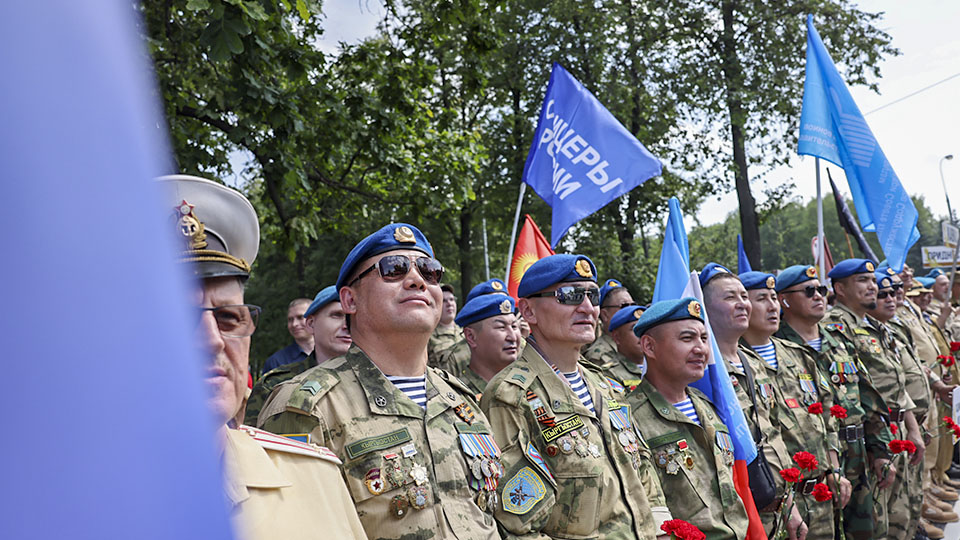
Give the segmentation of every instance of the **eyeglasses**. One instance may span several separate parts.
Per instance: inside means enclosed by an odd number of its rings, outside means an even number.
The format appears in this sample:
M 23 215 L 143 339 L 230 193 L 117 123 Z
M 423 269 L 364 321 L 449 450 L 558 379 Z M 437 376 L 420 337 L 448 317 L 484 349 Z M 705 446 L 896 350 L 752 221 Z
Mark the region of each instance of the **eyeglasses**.
M 819 293 L 822 297 L 826 297 L 828 292 L 828 287 L 823 285 L 816 287 L 811 285 L 801 289 L 792 290 L 788 291 L 783 291 L 779 294 L 794 293 L 804 293 L 807 298 L 812 298 L 815 293 Z
M 903 283 L 897 283 L 889 286 L 889 291 L 885 289 L 880 291 L 879 291 L 877 295 L 878 299 L 884 299 L 890 296 L 894 296 L 899 290 L 903 288 Z
M 555 297 L 558 303 L 565 305 L 578 305 L 582 303 L 586 295 L 592 306 L 599 306 L 599 288 L 588 288 L 572 286 L 563 286 L 553 291 L 538 293 L 529 295 L 529 297 Z
M 241 338 L 250 336 L 255 332 L 261 310 L 259 306 L 247 304 L 240 305 L 229 305 L 210 308 L 196 308 L 198 312 L 197 324 L 202 319 L 204 312 L 211 311 L 222 336 L 227 337 Z
M 622 309 L 627 307 L 639 305 L 635 302 L 624 302 L 626 303 L 616 304 L 612 304 L 604 306 L 601 306 L 601 309 L 606 309 L 611 308 Z
M 398 281 L 406 277 L 410 270 L 412 260 L 419 273 L 428 284 L 435 285 L 439 284 L 444 273 L 444 268 L 438 260 L 430 257 L 418 257 L 414 259 L 404 255 L 389 255 L 382 258 L 361 273 L 348 284 L 351 286 L 376 268 L 382 280 L 386 282 Z

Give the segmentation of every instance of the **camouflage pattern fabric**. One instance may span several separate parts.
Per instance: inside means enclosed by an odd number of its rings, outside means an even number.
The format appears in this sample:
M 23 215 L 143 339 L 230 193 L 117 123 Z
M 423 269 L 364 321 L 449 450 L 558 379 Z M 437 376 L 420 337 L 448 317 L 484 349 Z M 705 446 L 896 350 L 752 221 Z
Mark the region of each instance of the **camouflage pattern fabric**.
M 592 343 L 582 350 L 582 361 L 589 367 L 597 368 L 602 371 L 615 365 L 624 357 L 620 355 L 611 335 L 604 332 Z
M 435 329 L 428 342 L 428 365 L 431 367 L 440 367 L 440 353 L 455 345 L 459 340 L 463 339 L 462 330 L 454 324 L 449 327 L 443 328 L 439 326 Z
M 532 345 L 528 344 L 518 360 L 495 376 L 487 385 L 481 405 L 503 450 L 503 462 L 506 472 L 499 486 L 501 505 L 494 511 L 499 524 L 509 537 L 530 538 L 654 538 L 659 532 L 659 525 L 670 518 L 656 474 L 652 470 L 649 452 L 639 441 L 629 416 L 623 394 L 613 391 L 605 379 L 587 369 L 580 370 L 597 412 L 591 412 Z
M 457 376 L 462 383 L 470 389 L 473 393 L 475 400 L 479 403 L 487 383 L 484 379 L 472 370 L 468 367 L 462 370 Z
M 341 471 L 368 537 L 391 539 L 422 538 L 499 539 L 494 518 L 477 504 L 487 502 L 484 481 L 478 482 L 470 466 L 481 459 L 469 456 L 463 437 L 474 440 L 481 435 L 490 435 L 489 423 L 472 398 L 472 392 L 456 379 L 442 371 L 428 368 L 426 374 L 426 411 L 387 380 L 361 349 L 354 344 L 345 356 L 328 361 L 278 386 L 265 404 L 258 421 L 260 427 L 278 434 L 310 434 L 313 442 L 328 447 L 342 459 Z M 500 472 L 499 459 L 492 454 L 483 456 L 484 468 L 494 476 Z
M 712 405 L 705 396 L 696 389 L 688 388 L 687 392 L 700 420 L 699 426 L 665 399 L 646 379 L 633 391 L 627 393 L 626 398 L 633 412 L 633 417 L 653 455 L 653 460 L 662 488 L 667 495 L 667 504 L 673 517 L 687 521 L 696 526 L 711 540 L 732 540 L 746 537 L 748 519 L 743 505 L 734 488 L 732 465 L 733 461 L 732 444 L 727 428 L 718 417 Z
M 603 375 L 611 378 L 621 383 L 628 391 L 638 387 L 641 381 L 643 373 L 640 365 L 632 361 L 621 356 L 618 362 L 610 366 L 602 371 Z
M 455 344 L 444 350 L 438 353 L 437 367 L 444 370 L 453 375 L 459 377 L 462 372 L 467 369 L 471 358 L 471 352 L 465 338 L 461 338 Z
M 265 402 L 277 385 L 292 378 L 317 365 L 315 359 L 315 353 L 311 352 L 303 361 L 283 365 L 268 372 L 256 382 L 248 399 L 245 412 L 244 424 L 255 426 L 259 414 Z

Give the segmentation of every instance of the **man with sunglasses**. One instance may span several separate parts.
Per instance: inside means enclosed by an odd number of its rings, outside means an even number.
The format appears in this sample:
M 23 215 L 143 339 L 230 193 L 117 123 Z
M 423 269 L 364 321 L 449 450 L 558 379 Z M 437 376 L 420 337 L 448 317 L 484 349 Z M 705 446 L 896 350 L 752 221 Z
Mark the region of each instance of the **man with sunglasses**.
M 623 361 L 623 356 L 619 353 L 610 331 L 610 323 L 613 316 L 621 309 L 636 305 L 630 293 L 617 279 L 608 279 L 600 289 L 600 335 L 588 346 L 583 351 L 583 357 L 589 365 L 601 371 L 612 368 Z
M 265 405 L 258 422 L 274 433 L 302 434 L 324 444 L 343 459 L 342 472 L 366 533 L 372 538 L 432 538 L 491 539 L 499 537 L 491 511 L 499 505 L 496 488 L 503 471 L 498 448 L 487 421 L 474 400 L 472 391 L 445 371 L 427 367 L 427 345 L 440 319 L 443 299 L 440 282 L 444 272 L 424 234 L 411 224 L 395 223 L 383 227 L 357 244 L 346 257 L 336 283 L 343 312 L 347 313 L 353 344 L 345 355 L 332 359 L 278 386 Z
M 198 336 L 209 361 L 206 380 L 212 394 L 210 403 L 218 421 L 223 424 L 219 432 L 225 476 L 224 495 L 238 536 L 251 539 L 284 538 L 366 538 L 354 509 L 347 500 L 347 490 L 337 470 L 338 458 L 326 449 L 284 438 L 246 426 L 234 426 L 233 419 L 241 415 L 247 389 L 250 337 L 254 333 L 260 308 L 244 303 L 244 285 L 258 251 L 259 229 L 257 216 L 252 206 L 240 193 L 219 184 L 193 176 L 175 175 L 158 179 L 168 190 L 168 203 L 173 212 L 172 224 L 183 243 L 181 261 L 189 265 L 199 284 L 195 301 L 199 307 Z
M 776 336 L 805 348 L 816 361 L 820 369 L 830 375 L 822 382 L 827 382 L 831 389 L 833 402 L 846 410 L 847 417 L 842 419 L 830 418 L 826 420 L 837 427 L 842 473 L 851 484 L 852 495 L 849 503 L 842 509 L 844 526 L 847 535 L 853 538 L 871 538 L 873 529 L 873 483 L 864 472 L 869 462 L 868 451 L 873 455 L 885 455 L 891 437 L 883 417 L 887 414 L 886 405 L 862 368 L 855 351 L 855 347 L 845 334 L 846 326 L 842 323 L 825 323 L 827 288 L 820 283 L 815 266 L 795 265 L 784 269 L 775 280 L 779 303 L 782 310 L 782 319 Z
M 630 419 L 629 407 L 605 378 L 580 365 L 580 348 L 594 339 L 599 309 L 599 292 L 594 264 L 584 255 L 561 254 L 544 257 L 529 267 L 518 286 L 519 311 L 532 327 L 527 346 L 517 361 L 496 375 L 488 384 L 480 404 L 489 417 L 496 439 L 503 445 L 505 474 L 498 489 L 501 503 L 494 512 L 499 523 L 508 534 L 524 537 L 603 538 L 650 538 L 663 535 L 659 526 L 671 518 L 651 464 L 649 453 Z
M 822 482 L 829 484 L 841 508 L 849 501 L 852 485 L 842 474 L 833 472 L 839 469 L 837 429 L 835 425 L 821 414 L 811 414 L 808 408 L 818 402 L 828 412 L 833 403 L 830 387 L 824 382 L 827 378 L 804 348 L 792 342 L 773 337 L 780 324 L 780 306 L 775 288 L 777 280 L 773 274 L 753 271 L 738 274 L 752 305 L 749 326 L 741 340 L 763 359 L 772 370 L 778 412 L 774 417 L 787 450 L 791 456 L 800 451 L 807 451 L 816 456 L 819 466 L 818 470 L 805 472 L 803 482 L 796 487 L 799 494 L 794 501 L 808 529 L 808 539 L 832 539 L 834 535 L 834 518 L 833 505 L 816 501 L 812 495 L 815 484 Z

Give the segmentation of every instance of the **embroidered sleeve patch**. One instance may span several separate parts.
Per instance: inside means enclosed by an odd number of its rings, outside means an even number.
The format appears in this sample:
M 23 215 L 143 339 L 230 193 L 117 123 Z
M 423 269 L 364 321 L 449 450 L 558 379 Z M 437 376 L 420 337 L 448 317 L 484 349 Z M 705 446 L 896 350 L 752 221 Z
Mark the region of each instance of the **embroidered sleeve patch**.
M 534 470 L 529 467 L 522 467 L 504 486 L 501 497 L 504 511 L 519 515 L 529 512 L 546 494 L 546 487 Z
M 556 485 L 556 481 L 549 469 L 545 461 L 539 452 L 531 442 L 528 442 L 524 452 L 527 457 L 544 475 L 552 484 Z
M 411 440 L 411 436 L 406 427 L 383 435 L 371 437 L 358 440 L 346 445 L 345 449 L 347 454 L 350 459 L 354 459 L 358 457 L 371 452 L 388 448 Z

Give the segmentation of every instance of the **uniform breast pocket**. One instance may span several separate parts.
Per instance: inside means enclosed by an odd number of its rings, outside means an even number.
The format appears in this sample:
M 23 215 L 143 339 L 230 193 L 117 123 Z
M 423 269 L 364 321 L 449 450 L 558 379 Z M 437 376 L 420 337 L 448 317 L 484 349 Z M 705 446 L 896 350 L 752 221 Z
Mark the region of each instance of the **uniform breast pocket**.
M 676 436 L 667 438 L 675 441 L 652 448 L 653 455 L 652 459 L 661 481 L 661 486 L 665 496 L 682 503 L 683 507 L 690 510 L 690 515 L 695 515 L 706 509 L 706 501 L 699 495 L 710 487 L 701 485 L 701 480 L 710 481 L 703 463 L 697 468 L 697 461 L 685 450 L 686 441 Z
M 556 503 L 544 530 L 548 535 L 569 538 L 582 538 L 593 537 L 599 526 L 600 507 L 603 479 L 601 473 L 588 470 L 568 470 L 562 471 L 557 468 L 553 473 L 559 488 L 556 494 Z

